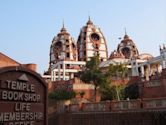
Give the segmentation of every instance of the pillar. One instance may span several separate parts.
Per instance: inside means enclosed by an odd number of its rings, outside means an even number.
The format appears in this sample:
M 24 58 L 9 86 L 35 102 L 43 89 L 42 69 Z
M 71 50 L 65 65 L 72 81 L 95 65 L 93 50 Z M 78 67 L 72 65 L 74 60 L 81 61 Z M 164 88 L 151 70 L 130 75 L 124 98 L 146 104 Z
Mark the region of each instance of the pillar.
M 144 68 L 144 66 L 141 66 L 141 77 L 144 77 L 145 73 Z
M 61 70 L 60 72 L 61 68 L 60 65 L 62 64 L 59 64 L 58 67 L 58 79 L 60 82 L 61 78 Z
M 146 65 L 148 66 L 148 74 L 150 77 L 151 73 L 151 69 L 150 64 Z
M 63 62 L 63 80 L 65 80 L 65 62 Z
M 131 59 L 132 72 L 132 76 L 139 76 L 138 70 L 138 66 L 136 60 L 135 59 Z

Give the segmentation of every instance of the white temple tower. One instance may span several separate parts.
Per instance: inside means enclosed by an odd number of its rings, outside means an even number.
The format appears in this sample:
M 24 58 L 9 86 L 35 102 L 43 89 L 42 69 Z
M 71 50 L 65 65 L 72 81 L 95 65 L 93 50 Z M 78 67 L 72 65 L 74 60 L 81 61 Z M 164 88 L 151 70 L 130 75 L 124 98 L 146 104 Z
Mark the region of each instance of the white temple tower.
M 48 73 L 51 75 L 51 81 L 57 81 L 73 79 L 75 74 L 76 73 L 80 71 L 85 64 L 85 62 L 79 61 L 78 60 L 77 48 L 76 44 L 74 40 L 67 31 L 64 26 L 64 23 L 63 26 L 59 33 L 53 38 L 52 43 L 50 47 L 50 64 Z
M 90 57 L 92 57 L 96 54 L 99 54 L 99 57 L 101 61 L 106 61 L 108 57 L 108 54 L 106 40 L 104 36 L 99 27 L 95 26 L 93 23 L 89 17 L 89 19 L 87 23 L 85 27 L 84 25 L 80 32 L 77 43 L 78 55 L 78 60 L 82 61 L 86 61 L 90 60 Z
M 59 33 L 53 38 L 52 43 L 50 49 L 50 67 L 51 67 L 56 63 L 59 61 L 76 61 L 78 60 L 77 56 L 78 58 L 77 52 L 77 48 L 76 44 L 74 40 L 67 31 L 64 26 L 64 24 L 60 32 L 61 33 Z

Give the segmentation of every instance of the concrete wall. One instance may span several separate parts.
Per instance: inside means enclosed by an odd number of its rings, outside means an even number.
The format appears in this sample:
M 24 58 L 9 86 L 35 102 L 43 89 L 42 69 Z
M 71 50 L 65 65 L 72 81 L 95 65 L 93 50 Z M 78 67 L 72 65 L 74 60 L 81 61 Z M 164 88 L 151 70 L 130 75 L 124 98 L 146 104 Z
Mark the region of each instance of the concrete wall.
M 153 76 L 149 81 L 141 82 L 140 81 L 141 88 L 140 88 L 142 92 L 141 93 L 141 98 L 157 98 L 166 97 L 166 69 L 163 69 L 161 75 L 157 76 Z
M 122 112 L 114 113 L 106 112 L 102 113 L 98 112 L 88 113 L 71 113 L 61 114 L 53 118 L 56 118 L 51 120 L 53 121 L 49 121 L 49 125 L 165 125 L 166 121 L 166 111 L 162 110 L 163 111 L 151 111 L 129 112 Z

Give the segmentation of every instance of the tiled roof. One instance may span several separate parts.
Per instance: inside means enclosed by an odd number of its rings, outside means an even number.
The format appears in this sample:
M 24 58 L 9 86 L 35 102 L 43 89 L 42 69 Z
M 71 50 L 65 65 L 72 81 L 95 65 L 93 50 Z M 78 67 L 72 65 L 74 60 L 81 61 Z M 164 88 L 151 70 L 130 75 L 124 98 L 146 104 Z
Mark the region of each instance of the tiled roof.
M 20 63 L 12 59 L 4 54 L 0 52 L 0 67 L 11 66 L 21 65 L 20 64 Z

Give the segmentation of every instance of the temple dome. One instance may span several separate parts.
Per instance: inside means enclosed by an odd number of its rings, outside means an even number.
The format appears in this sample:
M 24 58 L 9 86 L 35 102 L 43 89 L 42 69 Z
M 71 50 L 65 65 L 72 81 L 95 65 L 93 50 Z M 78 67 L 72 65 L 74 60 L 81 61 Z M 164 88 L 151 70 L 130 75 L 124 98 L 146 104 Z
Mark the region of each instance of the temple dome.
M 78 60 L 77 55 L 78 57 L 77 52 L 77 46 L 74 40 L 67 31 L 65 27 L 64 28 L 64 24 L 63 26 L 58 34 L 53 38 L 52 43 L 50 49 L 50 65 L 53 65 L 59 61 L 63 60 L 70 61 L 76 61 Z
M 98 54 L 101 61 L 106 61 L 108 57 L 108 54 L 106 40 L 102 32 L 99 27 L 95 26 L 91 20 L 90 18 L 89 18 L 85 26 L 82 27 L 77 41 L 78 57 L 79 60 L 82 61 L 87 61 L 96 54 Z
M 127 36 L 126 32 L 123 39 L 118 46 L 117 51 L 117 52 L 121 54 L 127 59 L 133 58 L 137 58 L 139 54 L 138 50 L 135 44 L 132 39 L 130 39 L 128 35 Z
M 120 53 L 118 53 L 115 49 L 110 55 L 109 59 L 120 58 L 126 58 Z

